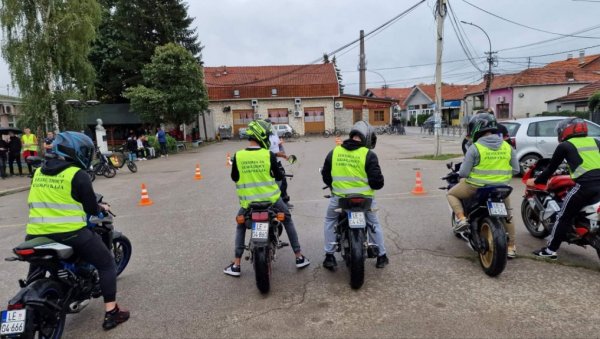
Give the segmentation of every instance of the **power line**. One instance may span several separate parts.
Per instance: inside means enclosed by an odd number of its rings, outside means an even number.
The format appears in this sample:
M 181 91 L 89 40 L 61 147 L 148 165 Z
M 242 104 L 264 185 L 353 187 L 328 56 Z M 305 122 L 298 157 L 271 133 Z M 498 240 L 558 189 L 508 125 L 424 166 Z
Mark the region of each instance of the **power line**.
M 544 54 L 519 57 L 506 57 L 503 59 L 525 59 L 531 57 L 531 58 L 536 57 L 540 57 L 557 55 L 566 53 L 571 52 L 590 49 L 593 48 L 600 47 L 600 43 L 596 45 L 580 48 L 564 51 L 557 52 Z
M 501 49 L 498 51 L 505 51 L 519 49 L 533 46 L 555 41 L 569 37 L 572 37 L 573 34 L 578 34 L 583 33 L 600 28 L 600 25 L 595 25 L 581 30 L 570 33 L 569 36 L 564 36 L 552 38 L 535 42 L 517 46 Z
M 455 13 L 449 1 L 448 6 L 450 10 L 450 19 L 451 25 L 453 29 L 461 47 L 466 56 L 469 61 L 478 71 L 483 72 L 483 71 L 479 66 L 474 60 L 473 56 L 468 48 L 462 33 L 461 28 L 459 24 Z
M 571 37 L 591 39 L 600 39 L 600 37 L 586 36 L 579 36 L 567 34 L 558 33 L 544 30 L 516 22 L 493 13 L 475 5 L 466 0 L 462 0 L 462 1 L 475 8 L 486 13 L 499 19 L 516 25 L 536 31 L 545 33 L 555 35 L 566 37 Z
M 391 70 L 408 68 L 412 68 L 435 65 L 435 63 L 427 63 L 425 64 L 406 65 L 400 66 L 395 66 L 391 67 L 379 68 L 371 69 L 375 71 L 387 70 Z M 460 59 L 456 60 L 444 61 L 443 64 L 447 64 L 461 62 L 467 61 L 470 59 Z M 347 73 L 354 72 L 358 72 L 358 70 L 347 70 L 341 72 Z M 479 60 L 483 57 L 478 57 Z

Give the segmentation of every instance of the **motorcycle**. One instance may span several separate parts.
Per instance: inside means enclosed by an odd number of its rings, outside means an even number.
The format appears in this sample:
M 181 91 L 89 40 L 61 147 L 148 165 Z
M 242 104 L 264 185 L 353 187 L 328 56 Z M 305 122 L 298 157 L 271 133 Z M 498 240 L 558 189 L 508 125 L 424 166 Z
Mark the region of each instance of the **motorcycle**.
M 15 257 L 6 258 L 5 261 L 23 261 L 35 265 L 25 280 L 19 280 L 20 290 L 8 303 L 7 309 L 2 311 L 0 334 L 0 338 L 32 338 L 36 337 L 58 339 L 63 333 L 67 314 L 78 313 L 88 305 L 91 299 L 100 297 L 99 276 L 96 269 L 79 258 L 70 247 L 45 237 L 38 237 L 22 243 L 13 249 Z M 128 238 L 114 228 L 113 222 L 115 215 L 109 211 L 89 218 L 88 227 L 93 226 L 93 230 L 102 237 L 103 242 L 113 252 L 117 268 L 117 276 L 121 274 L 128 264 L 132 253 L 132 247 Z M 102 204 L 102 195 L 97 195 L 97 202 Z
M 116 176 L 116 168 L 112 166 L 106 154 L 102 153 L 98 147 L 96 147 L 96 157 L 99 161 L 92 166 L 93 170 L 95 174 L 99 176 L 103 175 L 107 178 L 112 178 Z
M 575 186 L 575 182 L 569 177 L 567 168 L 559 168 L 546 184 L 539 184 L 534 187 L 526 186 L 524 198 L 521 207 L 521 212 L 525 227 L 531 235 L 537 238 L 544 238 L 551 233 L 564 200 L 570 189 Z M 582 207 L 574 220 L 574 226 L 567 232 L 566 242 L 584 247 L 589 244 L 594 248 L 600 258 L 600 234 L 599 230 L 600 224 L 600 192 L 596 200 L 587 205 Z M 548 165 L 551 159 L 541 159 L 531 167 L 523 176 L 522 180 L 525 184 L 528 179 L 537 177 Z
M 462 202 L 466 216 L 470 222 L 469 229 L 463 232 L 455 233 L 456 237 L 465 240 L 471 249 L 479 254 L 479 261 L 482 268 L 487 275 L 492 277 L 501 274 L 507 264 L 507 235 L 504 224 L 509 215 L 504 201 L 512 191 L 512 187 L 505 185 L 496 186 L 480 187 L 472 198 Z M 453 165 L 452 161 L 446 165 L 451 172 L 441 179 L 447 181 L 447 186 L 440 187 L 441 190 L 449 190 L 459 183 L 460 177 L 458 173 L 460 167 L 460 163 Z M 454 213 L 452 213 L 451 220 L 453 228 L 458 221 Z
M 269 292 L 270 288 L 270 281 L 272 270 L 272 262 L 276 260 L 276 250 L 289 244 L 278 241 L 284 227 L 282 223 L 285 219 L 285 214 L 281 212 L 276 212 L 270 202 L 253 202 L 249 206 L 244 215 L 238 215 L 235 220 L 240 224 L 245 224 L 246 228 L 251 230 L 251 236 L 246 249 L 250 254 L 244 258 L 253 262 L 257 287 L 261 293 L 265 294 Z
M 370 211 L 373 200 L 371 197 L 356 194 L 352 194 L 345 197 L 339 197 L 339 207 L 336 211 L 338 214 L 338 221 L 334 228 L 336 236 L 336 240 L 335 244 L 336 252 L 340 252 L 343 259 L 350 272 L 350 284 L 353 289 L 360 289 L 364 283 L 364 272 L 365 262 L 367 258 L 377 258 L 379 251 L 377 245 L 370 243 L 368 229 L 374 226 L 368 222 L 366 216 L 366 212 Z M 325 195 L 325 198 L 331 198 L 331 195 Z M 322 189 L 327 189 L 327 186 Z
M 32 165 L 32 167 L 34 170 L 38 168 L 42 167 L 46 159 L 54 157 L 54 155 L 50 155 L 46 154 L 44 158 L 37 156 L 31 156 L 27 157 L 26 162 L 27 162 Z M 96 177 L 95 171 L 93 169 L 91 165 L 86 171 L 86 172 L 89 176 L 91 181 L 94 182 L 94 181 Z

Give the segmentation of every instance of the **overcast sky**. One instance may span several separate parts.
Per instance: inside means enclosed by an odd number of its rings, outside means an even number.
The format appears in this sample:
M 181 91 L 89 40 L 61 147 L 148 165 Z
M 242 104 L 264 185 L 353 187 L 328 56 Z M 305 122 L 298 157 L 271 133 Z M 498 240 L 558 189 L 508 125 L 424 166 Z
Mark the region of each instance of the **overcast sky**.
M 204 46 L 203 59 L 206 66 L 222 66 L 301 64 L 309 63 L 357 38 L 362 28 L 367 33 L 420 1 L 418 0 L 375 0 L 370 2 L 355 0 L 230 0 L 209 1 L 189 0 L 189 15 L 194 18 L 201 42 Z M 567 34 L 597 26 L 599 27 L 579 34 L 580 38 L 568 37 L 528 47 L 506 50 L 510 48 L 562 36 L 520 27 L 487 14 L 469 5 L 463 0 L 448 0 L 458 20 L 472 22 L 482 27 L 490 36 L 493 50 L 498 52 L 499 62 L 494 73 L 507 73 L 526 68 L 530 55 L 532 67 L 555 60 L 565 59 L 568 53 L 539 57 L 541 55 L 600 45 L 600 24 L 597 17 L 600 12 L 600 0 L 467 0 L 472 4 L 504 18 L 541 30 L 562 34 Z M 433 12 L 435 0 L 429 0 L 386 29 L 366 40 L 367 72 L 367 87 L 381 87 L 385 82 L 391 87 L 409 87 L 415 84 L 434 82 L 434 65 L 414 66 L 435 62 L 435 22 Z M 478 83 L 482 74 L 466 58 L 451 24 L 452 16 L 446 16 L 443 64 L 444 81 L 450 83 Z M 342 72 L 347 94 L 358 94 L 358 45 L 337 54 L 338 65 Z M 474 27 L 461 24 L 468 40 L 467 44 L 472 54 L 476 57 L 480 68 L 485 70 L 484 52 L 490 48 L 483 33 Z M 0 93 L 5 94 L 10 80 L 7 65 L 0 59 Z M 586 49 L 586 55 L 600 53 L 600 46 Z

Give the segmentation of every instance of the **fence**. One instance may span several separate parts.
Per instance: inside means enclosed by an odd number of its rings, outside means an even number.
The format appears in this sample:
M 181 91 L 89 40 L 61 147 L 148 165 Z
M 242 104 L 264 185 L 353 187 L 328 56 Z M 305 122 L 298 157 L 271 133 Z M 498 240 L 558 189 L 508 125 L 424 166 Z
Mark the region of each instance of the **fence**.
M 594 123 L 600 124 L 600 111 L 591 113 L 590 114 L 591 121 L 596 122 Z
M 440 135 L 459 137 L 463 136 L 466 131 L 466 129 L 462 126 L 450 126 L 446 127 L 440 128 Z M 434 129 L 432 128 L 425 128 L 421 127 L 421 134 L 427 133 L 428 134 L 433 135 L 434 133 Z

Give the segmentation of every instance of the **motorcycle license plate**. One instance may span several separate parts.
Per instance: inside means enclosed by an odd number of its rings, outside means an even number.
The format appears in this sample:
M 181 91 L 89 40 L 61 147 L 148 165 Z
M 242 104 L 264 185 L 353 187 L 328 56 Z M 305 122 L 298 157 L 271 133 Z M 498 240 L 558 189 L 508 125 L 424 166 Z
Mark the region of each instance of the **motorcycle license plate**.
M 26 310 L 22 310 L 8 311 L 4 310 L 6 311 L 2 311 L 1 316 L 0 335 L 16 334 L 24 332 L 25 328 Z
M 493 202 L 489 201 L 487 202 L 488 208 L 488 210 L 491 216 L 500 216 L 504 217 L 508 216 L 507 210 L 505 204 L 501 202 Z
M 364 212 L 348 212 L 349 227 L 352 228 L 362 228 L 366 227 L 365 214 Z
M 267 239 L 268 237 L 269 224 L 267 223 L 258 222 L 254 222 L 252 226 L 252 238 L 257 239 Z

